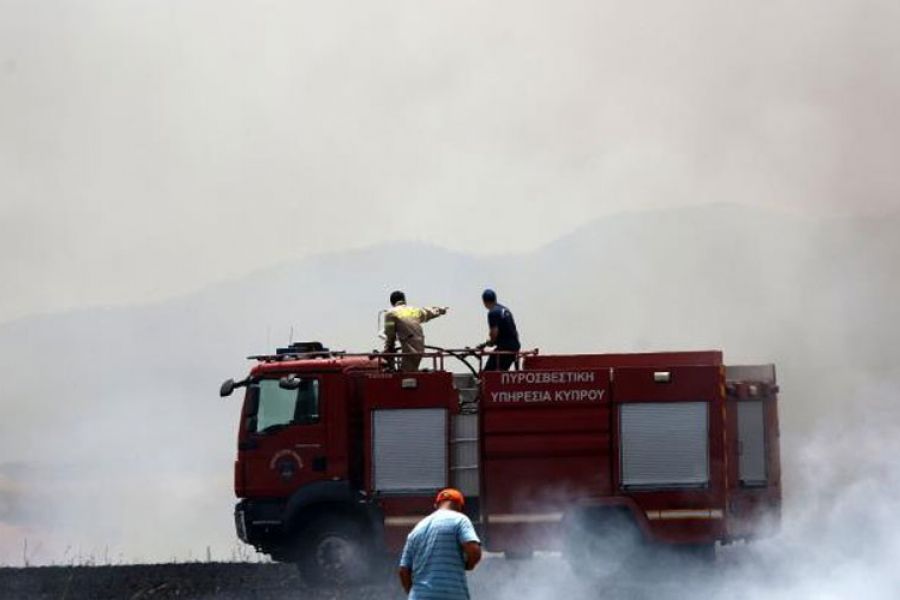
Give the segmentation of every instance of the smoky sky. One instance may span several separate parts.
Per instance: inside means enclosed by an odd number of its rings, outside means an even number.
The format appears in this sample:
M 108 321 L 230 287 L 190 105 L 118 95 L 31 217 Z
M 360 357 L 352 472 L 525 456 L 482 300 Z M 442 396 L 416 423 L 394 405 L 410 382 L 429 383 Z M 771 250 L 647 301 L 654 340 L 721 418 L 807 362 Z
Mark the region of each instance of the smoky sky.
M 262 1 L 0 0 L 0 274 L 13 290 L 0 295 L 0 320 L 94 304 L 124 304 L 163 298 L 304 256 L 392 240 L 424 241 L 477 254 L 529 251 L 591 220 L 613 212 L 722 201 L 766 205 L 821 215 L 895 211 L 900 181 L 894 162 L 900 147 L 900 36 L 896 35 L 900 5 L 892 0 L 803 0 L 756 3 L 691 0 L 677 3 L 613 1 L 389 3 Z

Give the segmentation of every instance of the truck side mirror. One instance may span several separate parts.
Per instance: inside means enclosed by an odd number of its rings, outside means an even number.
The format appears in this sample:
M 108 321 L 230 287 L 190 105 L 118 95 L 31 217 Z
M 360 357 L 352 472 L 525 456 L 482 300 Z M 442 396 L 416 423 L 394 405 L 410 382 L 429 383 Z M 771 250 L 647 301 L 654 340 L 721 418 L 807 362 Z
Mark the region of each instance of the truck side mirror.
M 232 379 L 226 379 L 222 384 L 219 391 L 220 397 L 227 397 L 231 395 L 236 387 L 236 382 Z
M 250 384 L 252 378 L 248 377 L 240 381 L 235 382 L 233 379 L 229 379 L 223 382 L 220 388 L 220 396 L 225 397 L 230 396 L 236 388 L 245 387 Z
M 287 390 L 298 390 L 301 385 L 301 379 L 292 374 L 287 376 L 283 377 L 279 380 L 279 388 Z

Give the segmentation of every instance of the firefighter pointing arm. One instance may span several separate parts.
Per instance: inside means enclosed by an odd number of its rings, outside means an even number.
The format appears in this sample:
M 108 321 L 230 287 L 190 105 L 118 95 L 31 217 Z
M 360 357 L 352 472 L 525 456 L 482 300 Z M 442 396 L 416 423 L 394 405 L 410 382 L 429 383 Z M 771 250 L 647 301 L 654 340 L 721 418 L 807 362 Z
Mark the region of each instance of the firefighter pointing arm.
M 423 323 L 447 313 L 448 307 L 429 307 L 421 308 L 407 305 L 405 295 L 402 291 L 394 291 L 390 297 L 392 308 L 386 313 L 384 326 L 385 340 L 384 352 L 391 353 L 395 351 L 396 343 L 399 342 L 401 351 L 404 355 L 401 360 L 401 367 L 403 371 L 417 371 L 421 360 L 421 355 L 425 350 L 424 332 L 422 327 Z

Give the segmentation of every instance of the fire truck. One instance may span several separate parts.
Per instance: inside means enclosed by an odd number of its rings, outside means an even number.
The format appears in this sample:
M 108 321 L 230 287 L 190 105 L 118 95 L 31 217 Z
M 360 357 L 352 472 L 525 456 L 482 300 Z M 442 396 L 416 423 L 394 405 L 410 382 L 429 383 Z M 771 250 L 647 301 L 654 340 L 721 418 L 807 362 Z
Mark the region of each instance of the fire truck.
M 244 387 L 234 468 L 235 522 L 238 538 L 278 561 L 296 562 L 309 583 L 357 582 L 371 576 L 380 558 L 399 552 L 411 528 L 433 509 L 434 494 L 443 487 L 456 487 L 466 495 L 466 511 L 478 530 L 486 550 L 521 559 L 537 551 L 561 551 L 581 568 L 627 561 L 633 547 L 669 547 L 714 556 L 716 544 L 754 537 L 780 518 L 781 492 L 776 375 L 774 365 L 725 366 L 721 351 L 559 355 L 520 351 L 515 371 L 480 372 L 484 354 L 470 349 L 427 351 L 421 372 L 398 372 L 396 355 L 335 352 L 314 341 L 279 349 L 275 354 L 249 357 L 256 361 L 246 379 L 225 381 L 219 393 L 224 397 Z

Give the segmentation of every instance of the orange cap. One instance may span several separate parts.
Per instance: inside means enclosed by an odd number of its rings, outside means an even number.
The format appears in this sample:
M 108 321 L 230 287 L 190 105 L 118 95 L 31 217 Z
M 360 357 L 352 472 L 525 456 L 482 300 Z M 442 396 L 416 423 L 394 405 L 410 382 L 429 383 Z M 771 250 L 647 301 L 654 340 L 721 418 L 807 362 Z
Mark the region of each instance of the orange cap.
M 451 501 L 457 504 L 461 509 L 465 504 L 465 499 L 463 495 L 459 490 L 452 488 L 447 488 L 440 491 L 437 495 L 435 501 L 435 506 L 445 501 Z

